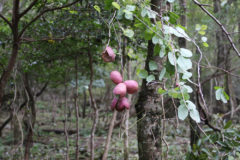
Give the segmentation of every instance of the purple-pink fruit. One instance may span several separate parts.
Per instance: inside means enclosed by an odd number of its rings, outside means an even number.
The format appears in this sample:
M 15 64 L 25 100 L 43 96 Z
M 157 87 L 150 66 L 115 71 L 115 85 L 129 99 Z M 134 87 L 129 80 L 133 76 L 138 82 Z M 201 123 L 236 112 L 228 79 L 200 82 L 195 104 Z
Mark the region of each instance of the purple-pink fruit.
M 115 61 L 115 56 L 116 56 L 114 52 L 111 47 L 107 46 L 105 50 L 103 51 L 102 55 L 102 59 L 106 62 L 111 62 Z
M 119 103 L 117 107 L 120 108 L 124 108 L 129 109 L 130 108 L 130 104 L 127 98 L 126 97 L 122 97 L 119 101 Z
M 111 106 L 111 110 L 114 110 L 116 107 L 118 100 L 119 99 L 115 98 L 112 100 Z
M 112 71 L 110 74 L 110 78 L 113 82 L 113 83 L 117 84 L 122 83 L 123 79 L 121 73 L 117 71 Z
M 125 84 L 123 83 L 119 83 L 118 86 L 117 84 L 113 90 L 113 92 L 115 95 L 119 95 L 120 97 L 124 97 L 126 95 L 127 89 Z
M 132 94 L 136 92 L 137 92 L 138 88 L 138 83 L 134 80 L 127 80 L 123 83 L 126 85 L 127 89 L 127 93 Z

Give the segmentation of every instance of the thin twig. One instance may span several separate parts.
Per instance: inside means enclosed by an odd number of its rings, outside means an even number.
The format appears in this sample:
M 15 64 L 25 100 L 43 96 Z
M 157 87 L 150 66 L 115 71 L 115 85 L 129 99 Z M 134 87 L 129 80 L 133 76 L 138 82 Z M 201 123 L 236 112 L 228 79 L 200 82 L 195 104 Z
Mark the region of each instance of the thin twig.
M 240 53 L 233 42 L 233 41 L 229 33 L 218 19 L 211 14 L 208 10 L 204 8 L 204 5 L 200 3 L 196 0 L 193 0 L 193 2 L 197 5 L 209 16 L 218 24 L 227 37 L 232 47 L 239 57 L 240 57 Z

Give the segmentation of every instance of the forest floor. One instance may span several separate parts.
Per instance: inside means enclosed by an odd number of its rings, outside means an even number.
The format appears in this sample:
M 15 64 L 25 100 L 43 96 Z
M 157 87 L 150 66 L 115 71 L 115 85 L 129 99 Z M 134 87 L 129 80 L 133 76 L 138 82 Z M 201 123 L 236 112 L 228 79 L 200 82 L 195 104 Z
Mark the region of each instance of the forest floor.
M 34 144 L 31 149 L 31 159 L 37 160 L 50 159 L 64 159 L 66 152 L 66 139 L 64 133 L 64 124 L 65 116 L 64 118 L 63 108 L 54 108 L 44 103 L 37 103 L 37 119 L 34 132 Z M 170 120 L 165 122 L 165 132 L 163 147 L 163 152 L 166 159 L 175 159 L 179 160 L 184 159 L 184 156 L 189 149 L 189 130 L 184 123 L 179 123 L 177 128 L 175 119 Z M 14 137 L 11 128 L 13 124 L 9 123 L 4 130 L 2 135 L 0 138 L 0 159 L 7 160 L 11 159 L 15 160 L 19 159 L 23 159 L 24 151 L 22 140 L 22 134 L 20 130 L 19 134 L 19 144 L 13 146 L 13 141 Z M 92 123 L 90 110 L 84 119 L 80 117 L 79 124 L 79 156 L 81 160 L 89 159 L 90 154 L 89 149 L 89 142 Z M 104 150 L 105 140 L 107 135 L 108 125 L 111 119 L 111 113 L 105 113 L 101 112 L 99 122 L 96 133 L 95 142 L 95 159 L 99 160 Z M 123 160 L 123 151 L 124 145 L 123 130 L 121 124 L 115 127 L 110 147 L 108 159 L 111 160 Z M 131 117 L 129 121 L 129 140 L 130 160 L 138 160 L 137 137 L 137 121 L 135 117 Z M 74 159 L 75 153 L 76 136 L 75 132 L 76 124 L 76 120 L 73 107 L 72 112 L 67 122 L 69 133 L 69 155 L 70 159 Z M 7 117 L 7 113 L 5 114 L 1 114 L 0 121 L 0 125 Z M 22 121 L 22 114 L 18 114 L 19 121 Z M 123 115 L 120 114 L 118 118 L 121 119 Z M 24 126 L 22 128 L 24 131 Z

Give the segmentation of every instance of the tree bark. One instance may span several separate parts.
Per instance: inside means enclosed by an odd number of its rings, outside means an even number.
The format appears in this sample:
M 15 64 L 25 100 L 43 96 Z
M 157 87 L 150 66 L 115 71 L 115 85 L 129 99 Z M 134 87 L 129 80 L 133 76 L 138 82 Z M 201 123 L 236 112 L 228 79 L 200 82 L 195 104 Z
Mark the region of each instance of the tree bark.
M 13 35 L 12 41 L 13 39 L 12 47 L 12 51 L 11 56 L 8 62 L 8 65 L 3 72 L 0 79 L 0 104 L 2 103 L 2 99 L 4 94 L 4 89 L 10 76 L 16 62 L 17 57 L 19 48 L 18 26 L 19 20 L 19 0 L 14 0 L 13 3 L 13 7 L 12 12 L 13 10 L 12 17 L 12 37 Z
M 160 160 L 161 158 L 161 149 L 162 145 L 161 134 L 161 116 L 162 112 L 161 99 L 160 95 L 157 93 L 156 88 L 158 88 L 157 84 L 147 84 L 146 78 L 142 81 L 142 85 L 141 90 L 139 94 L 139 98 L 136 105 L 135 105 L 137 117 L 137 128 L 138 148 L 139 160 Z M 148 42 L 148 46 L 147 57 L 145 63 L 145 70 L 150 74 L 152 74 L 149 68 L 149 64 L 150 60 L 156 60 L 156 58 L 158 58 L 153 56 L 154 52 L 154 45 L 150 39 Z M 162 0 L 151 0 L 151 8 L 158 13 L 161 11 L 157 8 L 161 5 Z
M 29 159 L 30 155 L 30 149 L 33 143 L 34 125 L 35 125 L 36 117 L 35 99 L 35 98 L 29 84 L 29 80 L 28 75 L 26 72 L 24 75 L 24 85 L 27 93 L 28 99 L 28 106 L 30 107 L 30 111 L 29 108 L 26 108 L 26 109 L 23 120 L 24 120 L 25 127 L 27 135 L 26 134 L 25 141 L 25 148 L 24 159 L 27 160 Z

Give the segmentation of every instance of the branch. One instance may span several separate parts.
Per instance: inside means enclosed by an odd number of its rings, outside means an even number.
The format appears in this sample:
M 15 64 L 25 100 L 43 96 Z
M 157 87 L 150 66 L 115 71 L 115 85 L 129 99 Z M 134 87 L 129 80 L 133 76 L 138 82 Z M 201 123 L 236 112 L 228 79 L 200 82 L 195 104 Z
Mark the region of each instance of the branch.
M 68 7 L 75 4 L 76 3 L 82 0 L 77 0 L 73 2 L 62 6 L 60 7 L 50 8 L 45 10 L 40 13 L 29 22 L 21 31 L 19 35 L 19 39 L 20 38 L 27 28 L 38 19 L 44 14 L 47 12 L 48 12 L 61 9 Z
M 225 28 L 218 19 L 211 14 L 207 9 L 205 9 L 203 5 L 196 0 L 193 0 L 193 2 L 197 5 L 209 16 L 218 24 L 227 37 L 232 47 L 237 54 L 237 56 L 239 56 L 240 58 L 240 53 L 233 42 L 233 41 L 230 35 Z
M 26 14 L 29 10 L 31 10 L 32 7 L 36 4 L 38 0 L 34 0 L 21 14 L 20 12 L 19 18 L 20 18 Z
M 12 30 L 12 25 L 10 21 L 8 21 L 1 13 L 0 16 L 10 27 Z
M 36 92 L 36 97 L 39 97 L 44 91 L 47 87 L 49 82 L 48 80 L 37 94 Z

